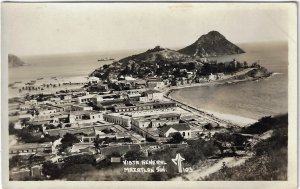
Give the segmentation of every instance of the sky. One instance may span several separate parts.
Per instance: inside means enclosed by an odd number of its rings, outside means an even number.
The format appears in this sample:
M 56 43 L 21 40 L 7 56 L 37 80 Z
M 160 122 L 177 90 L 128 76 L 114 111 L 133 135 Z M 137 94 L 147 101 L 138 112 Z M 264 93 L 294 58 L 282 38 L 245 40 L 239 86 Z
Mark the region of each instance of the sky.
M 229 4 L 213 3 L 209 4 L 199 3 L 193 4 L 187 3 L 77 3 L 7 3 L 2 5 L 2 37 L 3 45 L 8 53 L 19 55 L 57 54 L 87 52 L 92 52 L 133 49 L 145 49 L 152 48 L 157 45 L 168 48 L 177 48 L 184 47 L 191 44 L 195 41 L 202 35 L 207 33 L 212 30 L 218 31 L 222 34 L 230 41 L 234 43 L 238 43 L 268 41 L 277 41 L 288 40 L 290 36 L 288 28 L 288 4 L 270 4 L 256 3 Z

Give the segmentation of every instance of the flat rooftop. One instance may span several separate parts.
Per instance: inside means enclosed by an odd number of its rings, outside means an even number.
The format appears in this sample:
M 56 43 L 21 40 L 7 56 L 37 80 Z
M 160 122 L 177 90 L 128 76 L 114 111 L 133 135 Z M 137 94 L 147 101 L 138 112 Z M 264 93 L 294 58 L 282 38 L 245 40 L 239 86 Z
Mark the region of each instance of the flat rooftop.
M 78 115 L 89 114 L 93 114 L 91 115 L 95 114 L 98 114 L 103 112 L 92 110 L 82 110 L 80 111 L 70 111 L 69 113 L 72 115 Z
M 181 114 L 177 113 L 159 113 L 161 114 L 146 115 L 133 118 L 133 119 L 138 120 L 147 120 L 151 119 L 150 120 L 154 118 L 167 118 L 176 117 L 180 117 Z

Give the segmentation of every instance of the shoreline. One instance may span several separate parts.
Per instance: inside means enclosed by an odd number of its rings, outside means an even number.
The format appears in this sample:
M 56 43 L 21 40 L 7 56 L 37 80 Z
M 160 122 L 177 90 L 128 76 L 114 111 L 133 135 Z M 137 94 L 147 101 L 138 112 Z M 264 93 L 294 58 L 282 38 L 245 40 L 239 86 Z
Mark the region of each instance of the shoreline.
M 42 92 L 51 93 L 55 93 L 56 91 L 63 90 L 70 90 L 74 89 L 81 88 L 87 80 L 87 76 L 72 76 L 68 77 L 56 76 L 50 76 L 52 77 L 35 78 L 35 79 L 19 81 L 13 81 L 15 82 L 9 84 L 8 88 L 9 92 L 9 99 L 23 96 L 27 93 L 34 94 L 38 94 Z M 22 90 L 22 93 L 18 92 L 19 88 L 20 89 L 27 86 L 30 87 L 39 87 L 44 89 L 42 90 Z M 56 86 L 57 87 L 53 87 L 52 85 L 48 88 L 45 86 L 48 84 L 55 84 Z M 26 83 L 31 82 L 31 81 L 35 81 L 36 82 L 32 85 L 26 85 Z M 66 84 L 63 83 L 68 83 Z
M 260 78 L 248 78 L 237 80 L 239 79 L 229 79 L 218 81 L 202 83 L 197 83 L 186 85 L 171 87 L 166 88 L 163 92 L 165 97 L 169 99 L 177 102 L 195 110 L 198 110 L 199 113 L 203 115 L 203 114 L 207 116 L 208 115 L 212 117 L 214 117 L 218 119 L 218 121 L 224 121 L 228 123 L 233 125 L 237 125 L 242 127 L 246 127 L 258 121 L 258 120 L 238 115 L 232 114 L 228 114 L 226 113 L 209 110 L 202 109 L 198 107 L 195 107 L 181 100 L 171 96 L 172 92 L 179 90 L 185 89 L 187 88 L 202 87 L 214 85 L 236 84 L 239 83 L 249 81 L 258 81 L 264 79 L 266 79 L 276 74 L 272 73 L 269 76 Z
M 165 99 L 166 98 L 177 103 L 179 107 L 188 111 L 192 113 L 195 113 L 213 121 L 218 123 L 236 127 L 246 127 L 258 121 L 258 120 L 253 119 L 237 115 L 232 114 L 228 114 L 214 111 L 202 109 L 194 106 L 182 101 L 175 98 L 168 96 L 167 98 L 165 95 Z
M 222 80 L 218 80 L 210 82 L 196 83 L 189 84 L 178 86 L 174 86 L 168 87 L 162 91 L 167 95 L 168 95 L 172 93 L 174 91 L 187 88 L 191 88 L 202 87 L 216 85 L 224 85 L 228 84 L 228 85 L 232 84 L 236 84 L 249 81 L 258 81 L 266 79 L 271 77 L 274 75 L 280 74 L 278 73 L 272 73 L 268 76 L 259 78 L 253 78 L 237 79 L 233 79 L 231 78 Z

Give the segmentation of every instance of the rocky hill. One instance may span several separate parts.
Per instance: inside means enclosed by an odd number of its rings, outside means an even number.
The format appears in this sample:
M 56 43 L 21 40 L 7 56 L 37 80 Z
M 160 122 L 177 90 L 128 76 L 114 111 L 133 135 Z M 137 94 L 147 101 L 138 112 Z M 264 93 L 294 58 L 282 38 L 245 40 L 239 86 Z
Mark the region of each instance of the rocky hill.
M 156 46 L 155 48 L 147 50 L 148 51 L 139 54 L 130 56 L 119 60 L 119 62 L 125 64 L 125 65 L 131 62 L 142 62 L 140 63 L 150 62 L 148 63 L 158 62 L 162 60 L 164 61 L 168 60 L 173 61 L 179 61 L 191 59 L 192 58 L 188 55 L 185 55 L 178 52 L 177 51 L 165 48 L 161 48 L 160 46 Z
M 8 66 L 11 67 L 17 67 L 26 65 L 26 63 L 20 59 L 20 58 L 15 55 L 11 54 L 9 54 L 8 57 Z
M 182 49 L 178 50 L 180 53 L 192 56 L 205 57 L 211 57 L 216 56 L 227 55 L 245 53 L 242 49 L 232 43 L 226 39 L 223 35 L 216 31 L 212 31 L 205 35 L 202 35 L 197 41 L 190 45 Z

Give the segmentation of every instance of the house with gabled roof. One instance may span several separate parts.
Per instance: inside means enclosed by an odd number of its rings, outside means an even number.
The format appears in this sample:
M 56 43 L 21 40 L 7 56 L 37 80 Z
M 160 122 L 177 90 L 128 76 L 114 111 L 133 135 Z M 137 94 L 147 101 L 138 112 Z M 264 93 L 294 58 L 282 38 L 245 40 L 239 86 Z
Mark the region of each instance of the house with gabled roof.
M 173 133 L 175 133 L 179 132 L 182 136 L 183 138 L 188 139 L 186 138 L 191 138 L 191 130 L 190 126 L 186 123 L 177 123 L 179 124 L 168 125 L 162 126 L 164 127 L 159 128 L 159 135 L 162 137 L 168 137 L 172 136 Z

